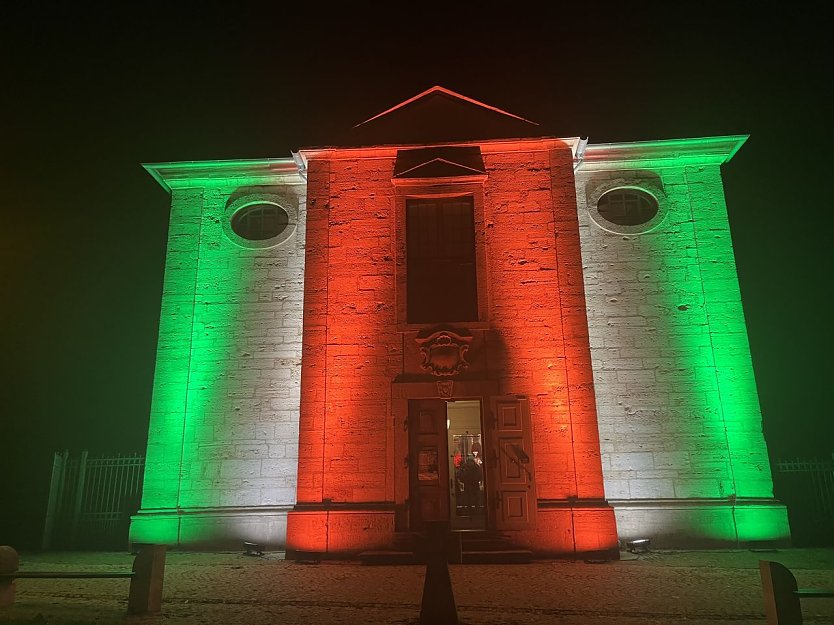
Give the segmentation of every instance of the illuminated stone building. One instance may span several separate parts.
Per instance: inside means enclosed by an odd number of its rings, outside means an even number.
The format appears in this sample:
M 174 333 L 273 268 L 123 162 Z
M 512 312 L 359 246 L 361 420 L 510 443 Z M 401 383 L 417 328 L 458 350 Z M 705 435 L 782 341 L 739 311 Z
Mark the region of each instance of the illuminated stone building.
M 146 167 L 173 199 L 142 509 L 132 520 L 131 539 L 194 547 L 237 547 L 246 539 L 289 550 L 342 556 L 391 547 L 428 520 L 449 519 L 453 529 L 498 532 L 511 544 L 538 554 L 616 554 L 619 540 L 650 536 L 656 545 L 703 546 L 787 541 L 786 510 L 774 499 L 719 170 L 746 140 L 740 136 L 592 145 L 578 138 L 549 138 L 532 122 L 437 86 L 355 127 L 337 146 L 302 150 L 291 158 L 156 164 Z

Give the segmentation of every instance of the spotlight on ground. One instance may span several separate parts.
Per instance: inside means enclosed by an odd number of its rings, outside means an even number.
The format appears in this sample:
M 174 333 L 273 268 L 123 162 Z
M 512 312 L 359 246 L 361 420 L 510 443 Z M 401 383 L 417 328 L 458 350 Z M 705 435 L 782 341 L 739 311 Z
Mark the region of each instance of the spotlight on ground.
M 243 542 L 244 551 L 244 555 L 251 556 L 264 556 L 264 548 L 262 544 L 251 542 Z
M 650 538 L 641 538 L 627 541 L 626 546 L 628 551 L 635 554 L 644 553 L 648 553 L 650 546 Z

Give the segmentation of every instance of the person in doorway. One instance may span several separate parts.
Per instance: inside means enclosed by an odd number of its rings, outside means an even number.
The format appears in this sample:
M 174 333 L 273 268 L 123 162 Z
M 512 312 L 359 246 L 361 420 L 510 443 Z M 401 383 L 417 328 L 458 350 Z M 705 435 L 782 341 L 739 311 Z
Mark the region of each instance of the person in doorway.
M 460 467 L 457 474 L 458 481 L 463 485 L 463 508 L 464 514 L 476 514 L 480 511 L 481 488 L 481 484 L 483 477 L 482 467 L 475 460 L 474 456 L 470 454 Z
M 481 445 L 479 441 L 474 441 L 471 447 L 471 453 L 473 454 L 475 463 L 482 466 Z

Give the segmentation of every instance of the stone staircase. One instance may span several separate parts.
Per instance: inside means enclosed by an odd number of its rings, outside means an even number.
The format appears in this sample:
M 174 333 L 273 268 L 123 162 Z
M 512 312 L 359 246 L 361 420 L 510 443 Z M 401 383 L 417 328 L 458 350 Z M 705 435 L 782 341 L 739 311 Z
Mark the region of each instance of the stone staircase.
M 451 531 L 448 559 L 449 563 L 480 564 L 520 564 L 532 562 L 533 554 L 530 550 L 516 548 L 505 535 L 498 531 L 482 530 Z M 399 532 L 395 536 L 391 549 L 372 551 L 366 551 L 359 554 L 361 563 L 370 565 L 423 564 L 425 560 L 421 553 L 421 535 L 417 533 Z

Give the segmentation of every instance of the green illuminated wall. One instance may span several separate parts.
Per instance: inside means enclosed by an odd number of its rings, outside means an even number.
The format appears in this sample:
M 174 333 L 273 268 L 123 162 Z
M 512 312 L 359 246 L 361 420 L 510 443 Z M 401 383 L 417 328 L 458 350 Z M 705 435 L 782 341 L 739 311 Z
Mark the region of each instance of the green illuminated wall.
M 279 546 L 285 540 L 286 512 L 295 503 L 300 369 L 305 185 L 292 160 L 149 165 L 148 170 L 173 194 L 142 507 L 131 526 L 131 540 L 190 546 L 239 546 L 243 539 Z M 228 226 L 233 209 L 249 201 L 272 200 L 290 212 L 292 235 L 274 246 L 244 247 Z
M 657 544 L 722 544 L 766 540 L 784 541 L 788 534 L 784 508 L 772 499 L 772 484 L 727 217 L 720 168 L 743 143 L 744 137 L 718 138 L 590 146 L 576 174 L 584 273 L 607 497 L 616 508 L 620 538 L 653 535 Z M 623 187 L 637 187 L 657 197 L 660 209 L 657 219 L 642 227 L 618 227 L 598 215 L 595 203 L 606 191 Z

